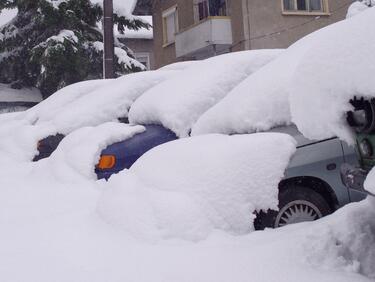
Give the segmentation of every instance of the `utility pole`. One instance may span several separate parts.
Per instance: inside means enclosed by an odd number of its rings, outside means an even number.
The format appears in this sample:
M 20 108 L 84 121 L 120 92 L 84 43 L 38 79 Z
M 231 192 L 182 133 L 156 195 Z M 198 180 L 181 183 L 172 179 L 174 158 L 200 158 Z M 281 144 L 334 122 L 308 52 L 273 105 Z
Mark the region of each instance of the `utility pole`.
M 114 78 L 114 45 L 113 22 L 113 0 L 103 0 L 104 19 L 103 21 L 104 41 L 104 45 L 103 68 L 103 78 L 106 79 Z

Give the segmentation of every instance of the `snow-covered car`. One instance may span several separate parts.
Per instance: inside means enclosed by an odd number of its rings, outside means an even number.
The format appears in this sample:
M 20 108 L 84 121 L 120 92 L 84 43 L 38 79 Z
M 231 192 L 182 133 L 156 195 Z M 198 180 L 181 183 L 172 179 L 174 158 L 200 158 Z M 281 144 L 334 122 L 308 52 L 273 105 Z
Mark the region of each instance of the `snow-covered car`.
M 202 83 L 187 85 L 181 80 L 171 91 L 173 85 L 159 84 L 152 93 L 146 93 L 131 107 L 129 121 L 134 124 L 158 124 L 174 132 L 179 138 L 184 137 L 218 133 L 231 135 L 273 130 L 291 134 L 298 142 L 297 151 L 291 161 L 284 178 L 279 184 L 279 211 L 265 211 L 260 214 L 256 223 L 259 229 L 269 226 L 276 227 L 295 222 L 317 219 L 336 210 L 348 203 L 361 200 L 366 197 L 366 193 L 346 187 L 341 179 L 340 168 L 343 164 L 358 165 L 358 160 L 354 148 L 336 138 L 337 130 L 329 128 L 321 133 L 326 123 L 324 121 L 316 122 L 316 117 L 327 108 L 324 97 L 313 99 L 328 89 L 338 89 L 347 94 L 347 90 L 340 85 L 352 82 L 350 77 L 355 75 L 352 68 L 348 69 L 349 64 L 341 66 L 351 75 L 344 83 L 337 77 L 334 84 L 320 89 L 322 77 L 315 81 L 315 76 L 329 59 L 321 60 L 320 64 L 311 63 L 311 57 L 320 55 L 334 58 L 334 47 L 326 51 L 322 41 L 337 47 L 331 36 L 337 37 L 339 41 L 348 37 L 344 34 L 359 34 L 352 20 L 336 24 L 309 35 L 291 46 L 278 57 L 246 78 L 228 93 L 215 100 L 215 86 L 210 90 L 201 91 Z M 323 69 L 329 73 L 326 77 L 339 76 L 335 62 Z M 321 134 L 306 139 L 299 131 L 302 124 L 305 133 L 317 131 Z M 355 49 L 359 42 L 345 41 L 352 48 L 345 48 L 342 52 Z M 306 83 L 294 78 L 304 71 Z M 368 61 L 363 54 L 360 60 L 366 65 Z M 368 83 L 360 82 L 366 91 Z M 346 105 L 331 108 L 347 109 Z M 306 111 L 315 112 L 307 118 Z M 344 129 L 342 125 L 338 123 L 337 129 Z M 211 107 L 204 106 L 214 100 Z M 360 65 L 357 61 L 353 61 L 352 65 Z M 299 130 L 291 125 L 295 122 Z M 355 73 L 361 73 L 360 67 Z M 362 42 L 367 42 L 365 35 Z M 312 100 L 311 105 L 305 100 Z M 294 94 L 290 101 L 290 93 Z M 295 70 L 302 69 L 301 73 Z M 320 51 L 316 53 L 318 46 Z
M 124 76 L 115 80 L 83 82 L 72 85 L 62 89 L 28 113 L 26 117 L 31 123 L 37 120 L 33 125 L 46 127 L 49 134 L 38 141 L 38 154 L 34 157 L 35 162 L 49 156 L 54 151 L 65 136 L 74 130 L 86 126 L 94 126 L 106 122 L 116 120 L 127 123 L 130 109 L 133 104 L 144 95 L 153 96 L 157 93 L 171 94 L 171 90 L 177 85 L 185 88 L 174 95 L 176 101 L 184 100 L 188 101 L 192 99 L 198 103 L 189 105 L 195 108 L 195 116 L 190 116 L 191 124 L 206 110 L 223 98 L 234 87 L 250 75 L 280 55 L 283 50 L 264 50 L 246 51 L 227 54 L 201 61 L 177 63 L 154 71 L 143 72 Z M 208 73 L 205 77 L 201 75 L 201 71 Z
M 38 152 L 34 159 L 36 161 L 48 157 L 56 149 L 58 145 L 65 136 L 75 130 L 87 126 L 94 126 L 107 122 L 116 120 L 124 123 L 128 123 L 128 112 L 131 105 L 137 99 L 146 91 L 161 82 L 173 77 L 180 71 L 172 70 L 163 70 L 159 71 L 149 71 L 130 74 L 116 79 L 106 80 L 96 80 L 80 82 L 66 87 L 58 91 L 32 109 L 26 112 L 21 118 L 25 120 L 34 127 L 42 128 L 46 133 L 39 139 L 37 148 Z
M 356 151 L 337 138 L 331 138 L 317 141 L 307 139 L 299 132 L 295 126 L 277 127 L 270 131 L 291 135 L 297 142 L 297 150 L 286 171 L 284 179 L 279 183 L 279 211 L 272 211 L 260 212 L 255 222 L 255 228 L 260 229 L 267 227 L 278 227 L 298 222 L 315 220 L 331 213 L 350 202 L 362 200 L 367 195 L 360 191 L 346 187 L 341 180 L 340 173 L 340 167 L 344 164 L 357 165 Z M 111 145 L 102 151 L 101 158 L 96 170 L 98 177 L 107 179 L 112 175 L 131 167 L 135 161 L 147 151 L 160 144 L 178 139 L 174 133 L 164 127 L 155 125 L 146 127 L 146 131 L 126 140 Z M 253 156 L 248 156 L 250 160 Z

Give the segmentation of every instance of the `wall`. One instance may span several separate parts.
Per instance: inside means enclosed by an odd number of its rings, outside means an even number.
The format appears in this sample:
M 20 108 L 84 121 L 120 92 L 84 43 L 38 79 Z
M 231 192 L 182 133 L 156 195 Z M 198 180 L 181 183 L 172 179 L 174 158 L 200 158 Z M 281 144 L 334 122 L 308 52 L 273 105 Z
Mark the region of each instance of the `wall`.
M 154 1 L 153 12 L 154 40 L 154 45 L 155 67 L 158 68 L 162 66 L 176 61 L 175 44 L 173 43 L 167 46 L 163 46 L 163 32 L 162 13 L 169 8 L 177 4 L 178 10 L 178 16 L 179 30 L 184 29 L 194 24 L 194 16 L 193 9 L 192 0 L 158 0 Z
M 233 45 L 230 51 L 237 51 L 253 49 L 274 48 L 286 48 L 301 38 L 310 33 L 323 27 L 338 21 L 345 19 L 347 8 L 355 0 L 329 0 L 329 15 L 316 16 L 308 15 L 283 15 L 281 0 L 227 0 L 228 9 L 228 13 L 232 21 Z M 155 0 L 153 7 L 154 39 L 155 64 L 157 68 L 170 63 L 176 62 L 175 44 L 171 44 L 163 47 L 163 36 L 162 11 L 166 10 L 174 5 L 178 4 L 179 23 L 180 31 L 194 24 L 193 0 Z
M 310 15 L 283 15 L 281 0 L 244 0 L 248 6 L 249 32 L 246 37 L 236 37 L 235 42 L 243 41 L 247 42 L 247 49 L 278 48 L 286 48 L 299 39 L 312 32 L 335 22 L 345 19 L 346 14 L 348 7 L 354 0 L 328 0 L 329 11 L 329 15 L 314 16 Z M 238 28 L 235 23 L 234 28 Z M 232 0 L 236 2 L 239 0 Z
M 154 44 L 152 39 L 136 39 L 126 38 L 124 41 L 125 45 L 131 49 L 134 53 L 149 53 L 150 61 L 150 68 L 151 70 L 155 69 L 155 63 L 154 52 L 153 47 L 154 49 Z

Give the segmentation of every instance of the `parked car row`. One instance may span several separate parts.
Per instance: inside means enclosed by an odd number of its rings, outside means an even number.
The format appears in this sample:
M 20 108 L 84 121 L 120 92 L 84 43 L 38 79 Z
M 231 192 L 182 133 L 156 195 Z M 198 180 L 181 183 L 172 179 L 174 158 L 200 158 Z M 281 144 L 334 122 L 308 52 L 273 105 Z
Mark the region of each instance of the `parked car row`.
M 353 104 L 361 114 L 348 113 L 348 122 L 353 126 L 361 129 L 358 136 L 358 140 L 360 156 L 359 163 L 356 150 L 335 137 L 322 140 L 310 140 L 304 137 L 294 125 L 284 126 L 277 126 L 269 131 L 290 134 L 297 142 L 297 150 L 290 162 L 283 179 L 279 185 L 279 210 L 258 211 L 254 225 L 256 229 L 273 228 L 304 221 L 310 221 L 318 219 L 335 211 L 348 203 L 364 199 L 368 195 L 363 189 L 364 172 L 360 170 L 361 179 L 362 183 L 354 185 L 346 180 L 352 179 L 354 169 L 361 166 L 369 168 L 374 165 L 372 136 L 367 136 L 374 131 L 375 122 L 371 121 L 369 125 L 363 123 L 368 116 L 375 117 L 375 105 L 373 101 L 367 102 L 354 100 Z M 145 131 L 136 135 L 129 139 L 110 145 L 101 152 L 101 157 L 94 170 L 99 179 L 109 179 L 112 175 L 129 168 L 145 153 L 159 145 L 179 139 L 179 135 L 171 129 L 163 126 L 161 121 L 159 124 L 144 124 Z M 66 135 L 59 133 L 39 141 L 38 146 L 39 155 L 35 156 L 34 161 L 49 157 Z M 124 119 L 119 117 L 119 122 L 128 123 L 126 114 Z M 207 99 L 202 89 L 202 96 L 198 99 Z M 243 132 L 233 132 L 233 134 L 240 134 Z M 347 171 L 349 166 L 351 174 Z

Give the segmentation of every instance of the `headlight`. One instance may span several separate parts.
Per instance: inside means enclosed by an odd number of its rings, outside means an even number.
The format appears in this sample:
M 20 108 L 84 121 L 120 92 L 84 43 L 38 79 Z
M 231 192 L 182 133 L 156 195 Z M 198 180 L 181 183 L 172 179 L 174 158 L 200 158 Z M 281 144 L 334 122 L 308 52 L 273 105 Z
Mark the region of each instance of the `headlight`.
M 362 156 L 367 158 L 372 156 L 373 155 L 373 151 L 371 143 L 367 139 L 363 139 L 360 143 L 359 146 L 360 152 Z
M 106 169 L 110 169 L 114 167 L 116 163 L 116 159 L 115 156 L 111 155 L 102 155 L 100 158 L 98 165 L 97 163 L 97 168 L 100 169 L 104 170 Z

